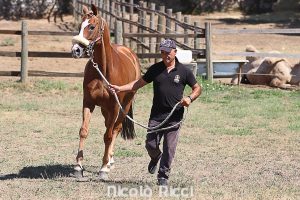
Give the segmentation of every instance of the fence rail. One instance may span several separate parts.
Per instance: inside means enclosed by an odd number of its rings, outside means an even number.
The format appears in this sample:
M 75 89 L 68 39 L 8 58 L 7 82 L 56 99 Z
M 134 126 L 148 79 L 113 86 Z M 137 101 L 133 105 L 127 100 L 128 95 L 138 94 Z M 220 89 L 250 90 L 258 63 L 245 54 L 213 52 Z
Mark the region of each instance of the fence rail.
M 28 35 L 51 35 L 55 36 L 53 35 L 62 36 L 73 36 L 79 33 L 77 32 L 72 32 L 68 31 L 70 32 L 54 31 L 28 31 Z M 7 34 L 16 35 L 20 35 L 22 34 L 22 30 L 8 30 L 2 29 L 4 30 L 0 30 L 0 34 Z
M 296 54 L 278 53 L 269 53 L 251 52 L 215 52 L 217 53 L 213 53 L 213 55 L 224 56 L 233 56 L 250 57 L 270 57 L 285 58 L 289 58 L 300 59 L 300 54 Z
M 83 73 L 74 73 L 66 72 L 68 73 L 62 72 L 50 72 L 44 71 L 32 70 L 28 70 L 28 76 L 36 76 L 53 77 L 83 77 Z M 21 71 L 0 71 L 0 76 L 19 76 L 21 75 Z
M 230 29 L 215 29 L 213 30 L 213 34 L 220 34 L 218 35 L 227 34 L 300 34 L 300 30 L 299 28 L 295 28 L 293 29 L 244 29 L 238 30 Z

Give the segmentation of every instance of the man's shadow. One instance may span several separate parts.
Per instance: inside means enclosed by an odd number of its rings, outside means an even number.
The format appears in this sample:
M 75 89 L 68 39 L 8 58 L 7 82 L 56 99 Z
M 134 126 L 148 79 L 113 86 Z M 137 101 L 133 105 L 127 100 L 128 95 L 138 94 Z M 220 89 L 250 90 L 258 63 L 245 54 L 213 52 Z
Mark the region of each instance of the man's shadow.
M 20 170 L 18 174 L 14 174 L 0 175 L 0 180 L 6 180 L 18 178 L 40 179 L 53 179 L 63 177 L 69 177 L 70 175 L 73 171 L 73 167 L 70 165 L 46 165 L 44 166 L 34 166 L 24 167 L 24 168 Z

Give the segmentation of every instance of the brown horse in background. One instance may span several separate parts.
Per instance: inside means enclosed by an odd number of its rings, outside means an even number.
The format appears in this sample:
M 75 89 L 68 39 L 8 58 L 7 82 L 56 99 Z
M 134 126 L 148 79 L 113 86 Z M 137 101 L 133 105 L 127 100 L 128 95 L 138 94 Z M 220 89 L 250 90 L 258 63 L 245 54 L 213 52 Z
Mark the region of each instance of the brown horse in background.
M 114 96 L 107 87 L 107 84 L 100 75 L 98 70 L 100 70 L 109 83 L 119 85 L 123 85 L 132 81 L 140 78 L 140 65 L 136 54 L 128 48 L 120 45 L 111 44 L 110 39 L 110 32 L 107 24 L 104 19 L 99 16 L 96 6 L 92 4 L 91 11 L 85 6 L 83 8 L 83 16 L 79 35 L 73 37 L 72 57 L 82 58 L 86 50 L 90 55 L 90 59 L 85 68 L 83 86 L 83 118 L 82 125 L 79 132 L 80 137 L 78 154 L 76 158 L 77 164 L 74 169 L 77 176 L 83 176 L 83 170 L 82 164 L 83 158 L 83 152 L 84 140 L 88 137 L 89 122 L 93 111 L 96 105 L 101 107 L 101 111 L 105 120 L 106 131 L 104 135 L 105 150 L 103 158 L 103 162 L 99 174 L 100 179 L 106 180 L 112 164 L 114 163 L 113 157 L 115 140 L 121 130 L 121 136 L 125 139 L 134 139 L 134 127 L 132 122 L 127 119 L 120 109 Z M 132 105 L 135 92 L 122 92 L 118 94 L 118 98 L 125 112 L 132 117 Z

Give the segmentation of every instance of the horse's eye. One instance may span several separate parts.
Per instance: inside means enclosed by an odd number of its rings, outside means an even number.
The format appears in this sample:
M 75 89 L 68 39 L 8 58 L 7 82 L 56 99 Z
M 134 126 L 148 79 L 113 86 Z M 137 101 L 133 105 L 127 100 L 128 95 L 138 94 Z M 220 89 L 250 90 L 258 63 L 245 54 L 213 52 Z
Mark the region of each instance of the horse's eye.
M 90 26 L 89 29 L 91 31 L 93 31 L 95 28 L 95 26 Z

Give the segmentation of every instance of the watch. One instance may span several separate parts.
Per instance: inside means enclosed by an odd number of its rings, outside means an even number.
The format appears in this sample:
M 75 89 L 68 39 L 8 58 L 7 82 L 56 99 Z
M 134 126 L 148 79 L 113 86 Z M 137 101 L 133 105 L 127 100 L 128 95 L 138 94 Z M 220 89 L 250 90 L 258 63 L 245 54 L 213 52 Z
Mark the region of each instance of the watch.
M 193 101 L 193 100 L 190 95 L 188 97 L 191 101 L 192 103 Z

